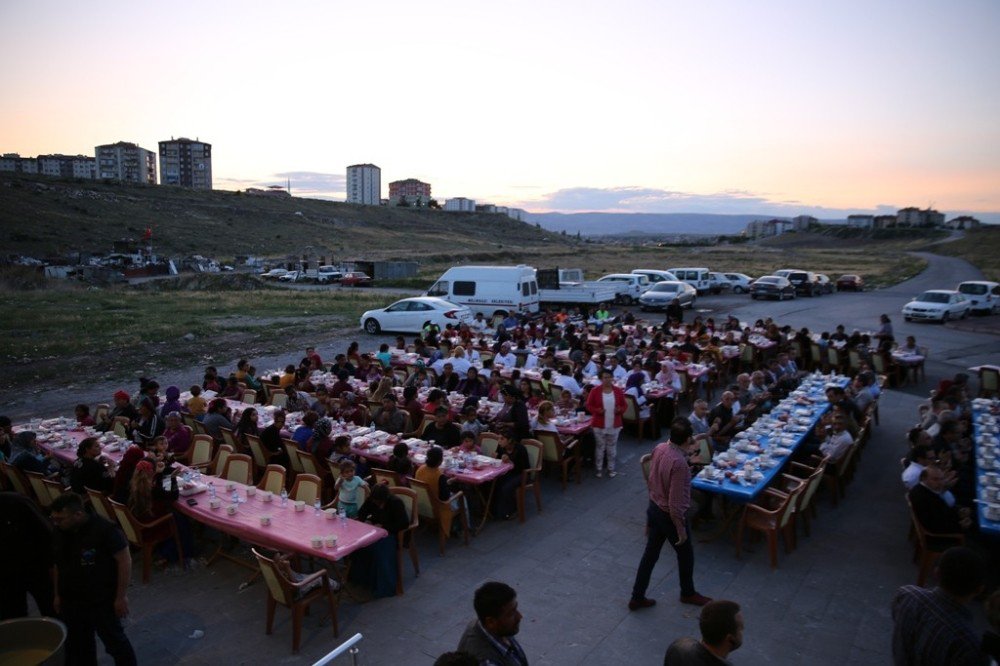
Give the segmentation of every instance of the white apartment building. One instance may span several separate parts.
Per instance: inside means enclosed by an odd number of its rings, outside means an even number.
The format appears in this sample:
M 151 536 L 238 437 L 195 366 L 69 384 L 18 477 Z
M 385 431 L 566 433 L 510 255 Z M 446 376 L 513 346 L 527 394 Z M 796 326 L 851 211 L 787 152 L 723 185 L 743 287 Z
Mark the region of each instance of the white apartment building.
M 373 164 L 356 164 L 347 167 L 346 198 L 347 203 L 366 205 L 381 205 L 381 169 Z
M 462 197 L 457 197 L 446 200 L 444 207 L 444 211 L 474 212 L 476 209 L 476 205 L 475 200 Z
M 854 228 L 865 229 L 872 229 L 874 226 L 874 216 L 865 214 L 855 214 L 847 216 L 847 226 Z
M 159 141 L 159 164 L 161 184 L 208 190 L 212 190 L 212 163 L 211 144 L 181 137 L 176 139 L 172 138 L 168 141 Z
M 38 173 L 49 176 L 67 178 L 94 179 L 96 171 L 96 162 L 95 158 L 82 155 L 73 156 L 58 154 L 42 155 L 37 157 Z
M 133 143 L 120 141 L 116 143 L 97 146 L 94 150 L 97 164 L 97 178 L 127 182 L 153 185 L 157 184 L 156 153 L 144 149 Z

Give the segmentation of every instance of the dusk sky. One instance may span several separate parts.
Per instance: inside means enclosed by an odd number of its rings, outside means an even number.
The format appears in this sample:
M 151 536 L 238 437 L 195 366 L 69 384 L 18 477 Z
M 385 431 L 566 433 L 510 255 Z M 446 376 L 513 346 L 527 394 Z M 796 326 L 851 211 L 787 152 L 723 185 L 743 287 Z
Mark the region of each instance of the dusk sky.
M 915 205 L 1000 223 L 1000 4 L 997 0 L 760 0 L 644 1 L 376 2 L 62 2 L 36 0 L 0 6 L 0 152 L 89 154 L 99 144 L 127 140 L 156 151 L 157 141 L 185 135 L 212 143 L 215 188 L 232 189 L 291 181 L 294 194 L 343 200 L 345 166 L 367 161 L 381 166 L 384 197 L 390 180 L 414 177 L 431 183 L 436 199 L 462 196 L 536 211 L 699 212 L 835 216 Z

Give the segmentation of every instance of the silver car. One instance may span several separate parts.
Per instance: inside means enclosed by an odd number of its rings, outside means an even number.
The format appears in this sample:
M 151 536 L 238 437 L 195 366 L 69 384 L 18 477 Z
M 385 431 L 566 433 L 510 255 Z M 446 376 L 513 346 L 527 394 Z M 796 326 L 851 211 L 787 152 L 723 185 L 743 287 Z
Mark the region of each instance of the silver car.
M 681 306 L 687 308 L 693 308 L 697 297 L 697 291 L 689 283 L 678 281 L 663 281 L 654 285 L 641 295 L 638 299 L 641 311 L 656 310 L 664 310 L 676 298 L 680 299 Z

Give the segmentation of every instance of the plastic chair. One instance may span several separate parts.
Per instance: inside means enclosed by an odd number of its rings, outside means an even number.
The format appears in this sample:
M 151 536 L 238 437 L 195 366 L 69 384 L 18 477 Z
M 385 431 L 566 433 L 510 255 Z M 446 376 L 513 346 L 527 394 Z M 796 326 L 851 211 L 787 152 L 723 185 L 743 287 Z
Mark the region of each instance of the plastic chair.
M 798 462 L 791 462 L 788 467 L 789 474 L 794 477 L 806 482 L 807 486 L 799 496 L 798 504 L 795 508 L 796 520 L 801 520 L 806 537 L 811 535 L 810 528 L 811 519 L 816 517 L 816 508 L 814 500 L 816 492 L 821 484 L 825 472 L 826 462 L 825 457 L 815 468 Z
M 241 451 L 243 447 L 241 445 L 236 439 L 233 430 L 225 427 L 219 427 L 223 438 L 223 443 L 232 447 L 233 451 Z
M 118 524 L 118 521 L 110 504 L 109 498 L 100 492 L 89 488 L 85 488 L 86 494 L 90 501 L 90 504 L 95 514 L 114 524 Z
M 173 539 L 176 545 L 179 561 L 184 562 L 183 551 L 173 514 L 168 514 L 148 523 L 142 523 L 131 512 L 128 507 L 112 500 L 108 500 L 129 543 L 141 550 L 143 565 L 142 583 L 149 583 L 151 571 L 153 547 L 169 539 Z M 157 529 L 162 525 L 168 526 L 167 533 Z
M 395 472 L 379 468 L 372 468 L 371 473 L 375 480 L 375 483 L 381 483 L 387 485 L 391 488 L 402 487 L 402 485 L 399 480 L 399 476 Z
M 46 509 L 50 506 L 52 499 L 45 484 L 45 477 L 40 473 L 36 472 L 24 471 L 23 474 L 31 488 L 35 500 L 40 507 Z
M 251 456 L 244 454 L 232 453 L 227 456 L 219 478 L 247 485 L 253 485 L 253 462 Z
M 542 445 L 539 441 L 532 439 L 524 439 L 521 443 L 527 450 L 530 466 L 522 472 L 521 483 L 517 490 L 517 503 L 519 522 L 525 522 L 526 516 L 525 506 L 526 502 L 526 495 L 529 488 L 534 492 L 538 512 L 542 512 L 542 505 L 539 474 L 541 470 L 542 460 Z
M 934 564 L 944 551 L 951 547 L 965 545 L 965 535 L 960 533 L 943 534 L 939 533 L 932 533 L 925 530 L 919 521 L 914 511 L 908 495 L 904 495 L 909 512 L 913 529 L 912 533 L 915 537 L 914 561 L 918 563 L 918 574 L 917 585 L 923 587 L 926 581 L 927 575 L 932 569 Z
M 651 416 L 642 417 L 640 408 L 635 397 L 631 395 L 626 395 L 626 410 L 622 417 L 623 424 L 630 424 L 636 426 L 637 439 L 641 441 L 647 425 L 649 425 L 651 436 L 653 423 Z
M 498 434 L 490 432 L 482 432 L 479 437 L 479 443 L 482 455 L 492 458 L 496 457 L 496 452 L 499 445 L 500 436 Z
M 561 488 L 565 492 L 570 465 L 574 466 L 576 474 L 576 481 L 579 485 L 582 481 L 582 461 L 578 441 L 574 439 L 564 443 L 557 433 L 545 431 L 536 431 L 536 439 L 543 445 L 543 463 L 558 467 L 561 472 Z
M 247 389 L 243 391 L 241 400 L 245 404 L 252 405 L 256 404 L 257 396 L 257 391 L 252 389 Z
M 210 435 L 204 434 L 195 434 L 185 457 L 185 462 L 188 467 L 202 469 L 206 469 L 211 465 L 214 447 L 214 440 Z
M 403 557 L 403 551 L 408 550 L 416 577 L 420 577 L 419 558 L 415 541 L 415 533 L 419 523 L 418 505 L 416 492 L 410 488 L 400 487 L 390 487 L 390 492 L 402 501 L 410 519 L 408 527 L 397 532 L 397 595 L 402 595 L 404 591 L 402 581 Z
M 270 404 L 278 408 L 282 408 L 286 407 L 287 403 L 287 394 L 283 392 L 273 392 L 271 396 Z
M 274 560 L 264 556 L 256 548 L 252 548 L 268 590 L 266 630 L 267 636 L 272 634 L 276 607 L 280 604 L 290 609 L 292 613 L 293 637 L 292 643 L 293 653 L 298 653 L 300 647 L 302 619 L 308 608 L 313 602 L 325 598 L 329 606 L 334 636 L 339 636 L 337 610 L 328 573 L 324 568 L 305 576 L 302 580 L 295 582 L 288 580 L 279 570 Z M 316 580 L 321 582 L 314 587 Z
M 296 476 L 295 482 L 289 495 L 289 498 L 294 501 L 303 501 L 308 505 L 312 505 L 316 499 L 321 498 L 322 494 L 322 483 L 320 478 L 315 475 L 302 473 Z
M 288 459 L 292 474 L 295 475 L 305 472 L 302 463 L 299 458 L 299 449 L 297 444 L 294 440 L 288 439 L 284 439 L 282 440 Z
M 264 470 L 269 464 L 270 457 L 262 443 L 259 436 L 250 434 L 246 434 L 246 438 L 251 455 L 253 458 L 255 466 L 260 470 Z
M 230 445 L 224 444 L 220 444 L 216 453 L 216 455 L 210 466 L 211 471 L 213 475 L 220 476 L 225 467 L 226 461 L 230 455 L 234 455 L 234 450 Z
M 786 553 L 790 553 L 794 546 L 794 509 L 798 494 L 802 492 L 807 484 L 800 481 L 790 492 L 786 493 L 770 488 L 765 489 L 756 501 L 746 505 L 738 528 L 736 539 L 736 553 L 738 559 L 741 551 L 744 530 L 747 528 L 764 533 L 767 538 L 772 570 L 777 567 L 777 536 L 780 531 L 783 537 Z
M 285 487 L 286 479 L 286 470 L 283 466 L 275 464 L 270 464 L 265 467 L 264 472 L 259 483 L 257 484 L 257 488 L 262 491 L 269 492 L 279 495 Z
M 99 424 L 107 418 L 110 411 L 110 405 L 106 403 L 100 403 L 95 408 L 93 416 L 95 423 Z
M 414 478 L 408 478 L 410 488 L 416 493 L 418 512 L 419 516 L 435 523 L 438 528 L 439 546 L 440 554 L 444 556 L 446 542 L 450 535 L 453 521 L 456 517 L 460 518 L 464 536 L 464 543 L 468 546 L 469 536 L 469 526 L 466 513 L 464 509 L 464 495 L 460 491 L 453 494 L 445 501 L 441 500 L 437 488 L 431 488 L 425 483 Z
M 979 372 L 979 378 L 980 386 L 979 397 L 995 397 L 1000 391 L 1000 371 L 994 368 L 990 368 L 980 367 Z

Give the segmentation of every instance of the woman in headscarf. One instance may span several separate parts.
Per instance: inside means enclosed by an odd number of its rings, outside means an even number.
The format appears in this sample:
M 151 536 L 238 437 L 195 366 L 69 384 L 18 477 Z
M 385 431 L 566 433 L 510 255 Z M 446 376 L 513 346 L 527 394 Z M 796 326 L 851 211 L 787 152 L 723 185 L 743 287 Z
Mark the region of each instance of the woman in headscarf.
M 145 447 L 149 445 L 154 439 L 162 434 L 165 426 L 162 420 L 157 416 L 155 406 L 152 401 L 146 399 L 140 404 L 139 411 L 139 418 L 133 425 L 133 435 L 134 441 Z
M 36 433 L 29 431 L 22 431 L 14 435 L 11 444 L 11 455 L 10 464 L 25 472 L 35 472 L 48 476 L 50 472 L 49 456 L 38 451 Z
M 514 385 L 506 384 L 501 390 L 504 405 L 493 421 L 495 427 L 501 429 L 509 429 L 514 437 L 519 441 L 532 435 L 528 410 L 521 393 Z
M 647 399 L 642 387 L 646 380 L 645 373 L 640 369 L 629 374 L 626 380 L 625 389 L 625 394 L 633 397 L 636 401 L 639 411 L 639 418 L 644 419 L 650 417 L 650 410 Z
M 159 411 L 160 417 L 165 420 L 167 416 L 172 412 L 182 412 L 182 405 L 179 399 L 180 393 L 178 386 L 169 386 L 165 392 L 165 401 Z
M 331 419 L 325 417 L 318 420 L 313 429 L 313 433 L 308 444 L 308 451 L 314 455 L 319 462 L 328 458 L 334 450 L 333 440 L 330 437 L 332 430 L 332 423 Z
M 183 425 L 181 419 L 179 412 L 175 411 L 167 414 L 165 418 L 166 427 L 162 435 L 167 439 L 169 451 L 177 456 L 183 456 L 187 451 L 191 444 L 192 436 L 188 428 Z
M 131 480 L 138 463 L 144 460 L 146 453 L 140 446 L 131 446 L 125 452 L 116 472 L 113 485 L 112 499 L 121 503 L 127 502 Z

